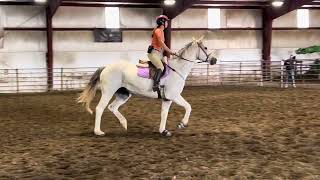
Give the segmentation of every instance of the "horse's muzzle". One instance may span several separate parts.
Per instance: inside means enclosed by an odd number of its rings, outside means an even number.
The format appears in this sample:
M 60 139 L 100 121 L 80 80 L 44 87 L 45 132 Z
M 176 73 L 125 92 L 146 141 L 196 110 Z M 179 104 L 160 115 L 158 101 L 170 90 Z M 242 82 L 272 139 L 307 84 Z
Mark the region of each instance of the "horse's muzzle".
M 212 65 L 216 64 L 217 63 L 217 59 L 215 57 L 211 57 L 209 60 L 209 64 Z

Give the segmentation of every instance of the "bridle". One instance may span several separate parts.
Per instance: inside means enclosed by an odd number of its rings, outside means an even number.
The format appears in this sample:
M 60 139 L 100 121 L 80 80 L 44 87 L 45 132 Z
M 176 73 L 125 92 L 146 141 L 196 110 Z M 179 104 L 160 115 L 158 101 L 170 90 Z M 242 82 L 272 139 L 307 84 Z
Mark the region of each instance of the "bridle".
M 211 53 L 209 54 L 206 52 L 207 48 L 208 47 L 204 47 L 202 43 L 201 41 L 201 43 L 197 42 L 198 47 L 198 51 L 196 60 L 200 60 L 201 62 L 198 63 L 207 62 L 208 62 L 209 56 L 210 58 Z M 182 53 L 179 54 L 181 55 L 174 55 L 176 56 L 182 60 L 190 62 L 194 62 L 193 63 L 197 61 L 187 59 L 183 57 L 182 58 Z M 167 64 L 168 68 L 169 68 L 175 72 L 184 80 L 185 80 L 183 76 L 177 71 L 173 68 Z M 200 59 L 200 50 L 202 50 L 202 51 L 206 56 L 206 60 L 202 61 L 204 60 Z
M 210 58 L 211 53 L 209 54 L 206 52 L 207 48 L 208 47 L 204 47 L 202 43 L 201 41 L 201 43 L 197 42 L 198 47 L 198 51 L 196 60 L 199 60 L 202 61 L 198 63 L 207 62 L 208 62 L 209 56 Z M 191 62 L 195 62 L 195 61 L 187 59 L 183 57 L 182 57 L 181 53 L 180 55 L 174 55 L 181 59 L 185 61 Z M 206 59 L 204 60 L 200 59 L 200 50 L 202 50 L 202 52 L 206 55 Z

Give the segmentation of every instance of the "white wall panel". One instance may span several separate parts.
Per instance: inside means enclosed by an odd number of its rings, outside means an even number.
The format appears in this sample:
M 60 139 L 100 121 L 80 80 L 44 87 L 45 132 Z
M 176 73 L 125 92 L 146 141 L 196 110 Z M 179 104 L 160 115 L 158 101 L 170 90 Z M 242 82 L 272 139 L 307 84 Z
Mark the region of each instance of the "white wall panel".
M 320 10 L 309 10 L 310 12 L 309 11 L 310 21 L 310 27 L 320 27 Z
M 130 32 L 127 31 L 123 32 L 123 43 L 104 43 L 94 42 L 93 31 L 62 31 L 54 33 L 54 50 L 57 51 L 127 51 L 146 50 L 151 40 L 151 32 L 138 31 Z
M 0 69 L 7 68 L 44 68 L 46 67 L 45 54 L 44 52 L 21 52 L 9 53 L 1 52 L 0 55 Z
M 207 9 L 188 9 L 178 16 L 172 21 L 172 27 L 175 28 L 208 28 L 208 23 L 207 16 L 208 18 L 208 13 Z
M 204 35 L 205 36 L 204 41 L 204 43 L 209 47 L 207 48 L 216 49 L 224 49 L 229 48 L 234 49 L 241 48 L 239 49 L 250 48 L 261 48 L 261 32 L 259 31 L 226 31 L 223 30 L 219 31 L 181 31 L 173 32 L 172 41 L 172 46 L 175 50 L 182 47 L 189 42 L 191 42 L 193 36 L 194 37 L 199 38 Z
M 292 30 L 288 31 L 284 30 L 275 30 L 277 31 L 273 31 L 272 47 L 277 48 L 290 48 L 297 47 L 297 48 L 301 47 L 305 47 L 315 45 L 319 45 L 320 43 L 320 31 L 318 30 Z
M 92 31 L 61 31 L 59 32 L 54 32 L 54 49 L 55 67 L 75 67 L 98 66 L 123 59 L 131 62 L 135 62 L 140 58 L 147 59 L 145 51 L 150 42 L 151 32 L 140 31 L 142 32 L 127 31 L 123 32 L 123 43 L 95 43 Z M 205 34 L 204 44 L 214 51 L 219 60 L 257 60 L 261 59 L 261 52 L 262 44 L 261 31 L 220 31 L 187 31 L 173 32 L 172 37 L 172 47 L 176 50 L 180 49 L 194 37 L 198 38 Z M 18 31 L 6 31 L 4 49 L 0 49 L 0 67 L 45 67 L 46 37 L 46 32 Z M 54 27 L 105 27 L 104 8 L 66 7 L 60 7 L 55 16 L 53 22 Z M 288 56 L 296 48 L 319 44 L 320 40 L 320 35 L 318 30 L 302 30 L 300 31 L 274 31 L 272 45 L 272 57 L 277 59 Z M 155 26 L 155 17 L 161 13 L 161 9 L 120 8 L 121 23 L 121 27 L 130 28 L 150 28 Z M 260 10 L 221 10 L 222 27 L 261 27 L 261 14 Z M 174 28 L 207 28 L 207 10 L 203 9 L 189 9 L 174 19 L 172 24 Z M 15 27 L 37 12 L 41 11 L 43 7 L 23 6 L 3 6 L 6 16 L 5 21 L 7 27 Z M 274 21 L 274 27 L 296 27 L 296 12 L 292 12 L 279 18 Z M 26 27 L 45 27 L 45 15 L 43 11 L 41 15 L 37 15 L 22 26 Z M 318 19 L 320 15 L 319 10 L 312 10 L 310 13 L 310 22 L 311 26 L 320 26 Z
M 130 51 L 126 52 L 120 51 L 115 51 L 111 52 L 55 52 L 54 57 L 55 55 L 55 61 L 54 66 L 55 68 L 59 68 L 64 67 L 62 68 L 84 67 L 95 67 L 104 66 L 115 62 L 122 61 L 127 61 L 134 64 L 138 63 L 139 58 L 140 59 L 147 59 L 147 55 L 145 51 Z
M 46 36 L 45 32 L 33 31 L 5 31 L 4 42 L 4 48 L 0 50 L 0 52 L 19 52 L 19 51 L 23 52 L 27 51 L 42 52 L 46 51 Z
M 46 27 L 45 7 L 43 6 L 3 6 L 3 8 L 5 12 L 5 27 Z
M 274 20 L 273 21 L 273 27 L 297 27 L 297 11 L 293 11 L 289 13 L 279 17 L 280 18 L 278 18 Z
M 61 6 L 57 11 L 53 19 L 53 27 L 64 27 L 68 28 L 87 27 L 92 27 L 105 28 L 105 8 L 99 7 L 77 7 Z
M 156 26 L 156 22 L 155 21 L 157 16 L 161 14 L 162 10 L 160 9 L 152 8 L 148 9 L 138 8 L 120 8 L 120 26 L 124 28 L 152 28 Z
M 261 10 L 241 9 L 242 10 L 230 9 L 225 9 L 227 10 L 222 10 L 224 11 L 223 16 L 223 21 L 225 25 L 224 27 L 232 28 L 237 27 L 246 27 L 255 28 L 262 27 Z

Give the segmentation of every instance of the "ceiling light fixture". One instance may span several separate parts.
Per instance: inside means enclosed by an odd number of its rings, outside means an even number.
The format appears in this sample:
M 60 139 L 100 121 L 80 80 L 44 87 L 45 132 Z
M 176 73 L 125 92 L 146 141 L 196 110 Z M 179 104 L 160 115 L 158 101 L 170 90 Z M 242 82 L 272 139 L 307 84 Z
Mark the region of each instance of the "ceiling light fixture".
M 174 5 L 176 1 L 174 0 L 164 0 L 164 4 L 170 6 Z
M 47 0 L 34 0 L 35 3 L 38 3 L 43 4 L 47 2 Z
M 272 4 L 274 7 L 280 7 L 285 3 L 283 1 L 275 0 L 277 1 L 273 1 Z

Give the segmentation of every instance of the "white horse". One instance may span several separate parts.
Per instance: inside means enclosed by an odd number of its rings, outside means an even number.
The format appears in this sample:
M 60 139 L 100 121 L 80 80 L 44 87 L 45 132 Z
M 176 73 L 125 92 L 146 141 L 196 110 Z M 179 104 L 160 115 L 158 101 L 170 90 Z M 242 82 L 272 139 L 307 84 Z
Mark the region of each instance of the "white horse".
M 132 94 L 140 95 L 152 98 L 158 98 L 158 93 L 152 91 L 153 80 L 140 77 L 137 74 L 138 69 L 136 65 L 124 61 L 116 63 L 98 69 L 93 75 L 90 81 L 78 99 L 78 103 L 84 103 L 88 112 L 93 113 L 90 108 L 90 104 L 94 97 L 97 89 L 100 87 L 102 95 L 96 109 L 94 133 L 100 136 L 106 134 L 100 129 L 101 117 L 111 98 L 115 95 L 115 100 L 107 107 L 119 120 L 122 126 L 127 130 L 127 120 L 118 110 L 119 107 L 128 101 Z M 164 86 L 163 94 L 165 94 L 165 99 L 162 100 L 161 121 L 159 131 L 163 136 L 171 136 L 171 134 L 166 128 L 166 123 L 169 109 L 172 103 L 173 102 L 185 108 L 185 113 L 184 117 L 177 127 L 180 129 L 187 127 L 191 110 L 191 106 L 181 95 L 182 92 L 185 85 L 185 81 L 192 68 L 195 63 L 206 62 L 210 62 L 212 65 L 216 63 L 216 59 L 207 53 L 207 48 L 203 46 L 202 39 L 194 40 L 179 51 L 178 56 L 168 61 L 171 70 L 168 76 L 160 81 L 160 85 Z

